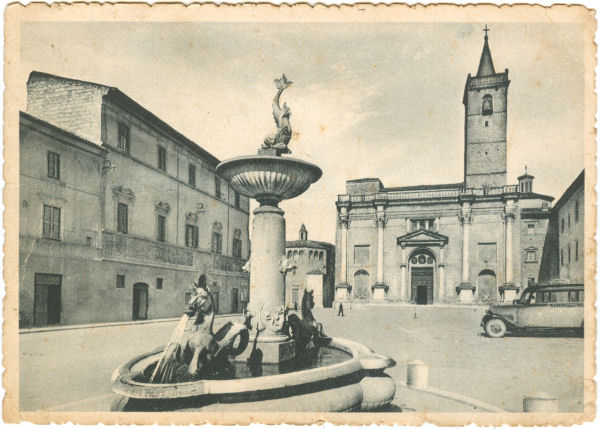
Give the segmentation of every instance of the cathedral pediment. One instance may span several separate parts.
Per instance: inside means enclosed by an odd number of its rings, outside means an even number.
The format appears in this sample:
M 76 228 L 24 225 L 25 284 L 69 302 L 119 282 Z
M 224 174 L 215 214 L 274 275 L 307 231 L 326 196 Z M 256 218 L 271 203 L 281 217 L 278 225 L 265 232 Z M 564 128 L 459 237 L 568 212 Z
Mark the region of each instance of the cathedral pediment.
M 435 245 L 442 246 L 448 243 L 448 237 L 444 235 L 440 234 L 436 232 L 423 229 L 420 229 L 404 235 L 397 238 L 397 244 L 403 247 L 410 246 L 430 246 Z

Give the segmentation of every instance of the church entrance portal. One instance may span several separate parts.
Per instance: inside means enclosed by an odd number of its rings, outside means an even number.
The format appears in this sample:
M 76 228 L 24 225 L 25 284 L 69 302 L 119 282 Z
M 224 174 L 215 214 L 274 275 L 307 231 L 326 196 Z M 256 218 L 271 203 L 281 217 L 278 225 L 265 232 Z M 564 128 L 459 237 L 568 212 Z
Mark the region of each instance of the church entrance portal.
M 411 300 L 413 304 L 424 305 L 433 303 L 433 267 L 413 267 L 411 270 Z

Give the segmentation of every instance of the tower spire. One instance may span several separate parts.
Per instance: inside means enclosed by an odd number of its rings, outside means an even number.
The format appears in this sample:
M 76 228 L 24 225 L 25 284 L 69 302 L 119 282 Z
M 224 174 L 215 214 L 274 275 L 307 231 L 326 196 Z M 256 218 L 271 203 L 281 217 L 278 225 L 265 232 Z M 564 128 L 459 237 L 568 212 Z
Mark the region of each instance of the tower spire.
M 486 25 L 483 30 L 485 33 L 484 40 L 484 44 L 476 77 L 482 77 L 494 75 L 495 71 L 493 63 L 491 54 L 488 43 L 488 34 L 487 34 L 490 30 Z

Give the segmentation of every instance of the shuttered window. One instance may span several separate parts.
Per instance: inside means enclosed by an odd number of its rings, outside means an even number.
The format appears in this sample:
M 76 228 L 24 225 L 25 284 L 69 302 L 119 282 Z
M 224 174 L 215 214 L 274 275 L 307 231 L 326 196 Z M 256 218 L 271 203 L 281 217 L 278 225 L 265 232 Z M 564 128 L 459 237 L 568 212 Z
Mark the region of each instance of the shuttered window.
M 60 240 L 60 227 L 61 217 L 60 208 L 44 205 L 43 208 L 43 237 L 58 240 Z
M 117 231 L 123 233 L 128 233 L 128 207 L 126 204 L 120 203 L 119 202 L 118 207 Z

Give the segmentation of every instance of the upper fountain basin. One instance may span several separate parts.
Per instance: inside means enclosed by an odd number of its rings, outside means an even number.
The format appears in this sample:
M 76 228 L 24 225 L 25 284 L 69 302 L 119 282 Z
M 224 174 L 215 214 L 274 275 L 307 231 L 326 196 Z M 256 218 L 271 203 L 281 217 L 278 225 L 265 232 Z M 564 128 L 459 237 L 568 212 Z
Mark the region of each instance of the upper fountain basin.
M 247 197 L 258 200 L 262 204 L 275 204 L 282 200 L 294 198 L 307 190 L 311 184 L 317 181 L 322 176 L 322 170 L 314 164 L 297 159 L 266 155 L 256 155 L 233 158 L 222 162 L 216 167 L 216 173 L 228 181 L 237 192 Z

